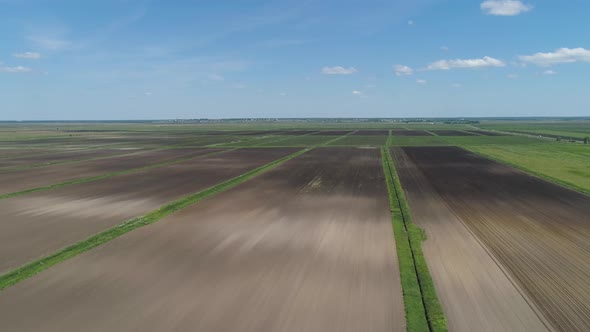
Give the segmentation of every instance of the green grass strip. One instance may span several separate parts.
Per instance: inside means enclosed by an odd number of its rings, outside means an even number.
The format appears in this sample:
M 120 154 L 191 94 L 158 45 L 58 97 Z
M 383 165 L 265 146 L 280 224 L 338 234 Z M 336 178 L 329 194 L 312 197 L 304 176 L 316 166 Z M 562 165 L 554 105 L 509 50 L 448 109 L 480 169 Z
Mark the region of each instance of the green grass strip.
M 143 216 L 131 219 L 119 225 L 90 237 L 86 239 L 40 259 L 27 264 L 21 267 L 0 276 L 0 290 L 2 290 L 39 273 L 53 266 L 112 240 L 136 229 L 144 226 L 152 224 L 173 213 L 214 195 L 232 188 L 312 149 L 304 149 L 274 161 L 226 181 L 185 197 L 163 206 Z
M 228 150 L 216 151 L 207 154 L 178 159 L 156 164 L 114 172 L 104 174 L 92 177 L 83 178 L 46 186 L 34 188 L 16 192 L 0 195 L 0 199 L 10 198 L 41 191 L 43 191 L 60 188 L 66 186 L 89 182 L 95 181 L 103 179 L 126 174 L 175 164 L 195 159 L 218 154 L 236 149 L 226 149 Z
M 391 147 L 393 145 L 393 141 L 392 130 L 389 130 L 388 137 L 386 143 L 386 147 Z
M 382 147 L 382 161 L 388 188 L 392 218 L 400 271 L 408 331 L 423 331 L 444 332 L 448 331 L 446 320 L 436 293 L 421 247 L 421 242 L 425 240 L 425 232 L 413 223 L 409 212 L 409 208 L 390 153 L 387 148 Z

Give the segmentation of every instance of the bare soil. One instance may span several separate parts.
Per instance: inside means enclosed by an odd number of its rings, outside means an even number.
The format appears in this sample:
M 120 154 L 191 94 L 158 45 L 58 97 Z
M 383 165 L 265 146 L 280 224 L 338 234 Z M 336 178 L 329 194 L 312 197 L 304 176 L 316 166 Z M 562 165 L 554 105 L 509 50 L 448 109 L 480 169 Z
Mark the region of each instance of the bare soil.
M 405 319 L 386 189 L 378 149 L 325 148 L 311 151 L 235 188 L 185 209 L 157 223 L 137 230 L 59 265 L 4 291 L 0 299 L 0 313 L 4 329 L 25 331 L 270 331 L 405 331 Z
M 242 149 L 204 157 L 177 164 L 101 180 L 8 199 L 0 200 L 0 210 L 4 214 L 0 224 L 0 274 L 44 256 L 61 248 L 134 217 L 143 215 L 160 206 L 187 195 L 209 187 L 296 151 L 296 149 Z
M 453 130 L 433 130 L 431 132 L 439 136 L 476 136 L 475 134 L 463 131 Z
M 433 136 L 432 134 L 426 131 L 422 130 L 392 130 L 392 136 Z
M 398 172 L 411 209 L 412 218 L 415 223 L 426 230 L 427 240 L 423 243 L 422 248 L 449 326 L 449 330 L 465 332 L 478 331 L 543 331 L 547 330 L 525 299 L 485 249 L 431 185 L 423 173 L 400 147 L 393 150 Z
M 214 151 L 209 149 L 202 149 L 185 148 L 181 149 L 172 149 L 148 151 L 137 154 L 120 156 L 104 159 L 84 161 L 66 164 L 51 165 L 40 168 L 33 168 L 0 173 L 0 194 L 4 194 L 71 181 L 129 169 L 137 168 L 179 159 L 202 155 Z
M 358 130 L 351 134 L 353 136 L 388 136 L 389 134 L 389 130 Z
M 352 132 L 352 130 L 333 130 L 329 131 L 321 131 L 314 134 L 311 135 L 331 136 L 341 136 L 346 135 Z
M 60 151 L 53 153 L 29 155 L 5 159 L 0 160 L 0 168 L 10 167 L 9 168 L 34 164 L 51 163 L 58 163 L 86 159 L 105 157 L 131 153 L 135 151 L 115 149 L 92 149 L 88 150 Z
M 590 217 L 590 197 L 567 189 L 455 147 L 439 147 L 435 148 L 403 148 L 406 154 L 453 212 L 484 245 L 556 330 L 563 331 L 590 331 Z

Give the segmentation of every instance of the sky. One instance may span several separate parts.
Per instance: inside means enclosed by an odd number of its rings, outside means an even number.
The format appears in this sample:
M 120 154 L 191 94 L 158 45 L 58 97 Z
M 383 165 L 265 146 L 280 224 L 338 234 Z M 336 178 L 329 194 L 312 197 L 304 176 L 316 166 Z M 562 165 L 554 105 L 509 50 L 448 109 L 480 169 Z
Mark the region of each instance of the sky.
M 517 116 L 589 116 L 590 109 L 590 0 L 301 0 L 99 0 L 0 0 L 0 120 L 108 120 L 199 118 L 383 117 L 494 117 Z

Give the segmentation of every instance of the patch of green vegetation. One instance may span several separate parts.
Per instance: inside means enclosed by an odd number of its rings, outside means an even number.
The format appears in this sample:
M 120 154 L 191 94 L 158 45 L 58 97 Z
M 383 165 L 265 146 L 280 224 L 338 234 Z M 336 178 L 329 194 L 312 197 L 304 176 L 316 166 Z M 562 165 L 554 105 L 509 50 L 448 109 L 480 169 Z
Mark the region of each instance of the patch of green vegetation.
M 461 145 L 500 145 L 523 144 L 538 144 L 546 142 L 546 141 L 534 138 L 519 136 L 395 136 L 392 142 L 393 146 L 438 146 Z
M 207 154 L 183 158 L 156 164 L 114 172 L 104 174 L 97 176 L 79 179 L 60 183 L 42 187 L 34 188 L 16 192 L 0 195 L 0 199 L 5 199 L 41 191 L 43 191 L 60 188 L 66 186 L 89 182 L 126 174 L 145 170 L 160 167 L 171 165 L 194 159 L 230 151 L 232 149 L 227 149 L 229 150 L 215 151 Z
M 448 330 L 446 320 L 441 306 L 421 248 L 421 243 L 425 238 L 424 231 L 413 223 L 409 212 L 409 208 L 390 153 L 387 148 L 382 147 L 382 161 L 388 189 L 392 219 L 400 272 L 404 303 L 406 313 L 407 331 L 428 331 L 443 332 Z
M 544 143 L 546 144 L 529 145 L 505 145 L 483 146 L 473 146 L 465 145 L 462 147 L 485 156 L 489 158 L 514 167 L 537 176 L 557 183 L 575 190 L 588 194 L 590 194 L 590 154 L 590 146 L 582 144 L 554 143 Z
M 590 136 L 590 121 L 585 120 L 559 121 L 539 121 L 517 122 L 504 122 L 485 124 L 480 125 L 481 128 L 505 131 L 514 131 L 529 132 L 533 134 L 546 135 L 554 135 L 566 137 L 575 137 L 582 140 L 585 136 Z
M 284 157 L 219 184 L 180 199 L 159 208 L 141 217 L 134 218 L 108 230 L 104 231 L 54 253 L 9 272 L 0 277 L 0 290 L 4 289 L 39 273 L 55 265 L 114 239 L 134 230 L 141 227 L 152 224 L 173 213 L 189 206 L 214 195 L 232 188 L 273 168 L 310 150 L 311 149 L 304 149 Z
M 444 139 L 443 137 L 439 136 L 394 136 L 392 142 L 392 146 L 440 146 L 449 145 Z
M 327 145 L 332 146 L 382 146 L 386 144 L 388 137 L 384 135 L 380 136 L 362 136 L 348 135 L 340 139 L 335 141 L 327 144 Z

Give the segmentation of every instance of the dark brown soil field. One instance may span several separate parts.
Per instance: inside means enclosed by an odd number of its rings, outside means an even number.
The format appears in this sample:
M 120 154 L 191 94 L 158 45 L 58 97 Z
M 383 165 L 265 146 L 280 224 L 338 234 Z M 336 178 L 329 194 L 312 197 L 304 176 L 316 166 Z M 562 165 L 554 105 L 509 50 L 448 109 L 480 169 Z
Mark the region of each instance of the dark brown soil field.
M 298 149 L 241 149 L 195 159 L 177 164 L 101 180 L 8 199 L 0 200 L 0 209 L 3 215 L 0 221 L 0 274 L 48 254 L 129 219 L 142 215 L 166 203 L 224 181 L 296 151 Z
M 500 136 L 509 136 L 508 134 L 504 134 L 500 133 L 487 131 L 473 130 L 467 130 L 467 132 L 481 135 L 486 136 L 493 136 L 495 137 Z
M 389 130 L 358 130 L 351 134 L 353 136 L 388 136 L 389 134 Z
M 555 329 L 561 331 L 590 331 L 590 218 L 590 197 L 564 188 L 455 147 L 439 147 L 435 148 L 402 148 L 408 158 L 452 211 L 477 238 L 507 272 L 517 285 Z
M 378 149 L 326 149 L 312 151 L 233 189 L 185 209 L 157 223 L 131 232 L 3 291 L 0 300 L 3 328 L 9 331 L 304 331 L 405 331 L 404 311 L 387 195 Z
M 4 168 L 9 167 L 9 168 L 33 164 L 52 163 L 60 163 L 70 161 L 86 159 L 106 157 L 136 152 L 139 150 L 108 149 L 92 149 L 90 150 L 85 150 L 63 151 L 51 153 L 41 153 L 33 155 L 29 155 L 20 157 L 9 158 L 0 160 L 0 168 Z
M 392 136 L 433 136 L 432 134 L 426 131 L 420 130 L 393 130 L 392 132 Z
M 345 131 L 341 130 L 335 130 L 331 131 L 321 131 L 312 135 L 331 136 L 341 136 L 346 135 L 352 132 L 352 130 Z
M 99 175 L 157 164 L 178 159 L 201 155 L 210 152 L 210 150 L 204 149 L 193 149 L 185 148 L 183 149 L 172 149 L 149 151 L 137 154 L 125 156 L 121 156 L 105 159 L 84 161 L 65 164 L 52 165 L 39 168 L 33 168 L 15 171 L 5 172 L 0 172 L 0 182 L 2 185 L 0 188 L 0 194 L 5 194 L 75 180 Z
M 462 131 L 454 130 L 433 130 L 431 132 L 439 136 L 475 136 L 475 134 Z
M 449 326 L 449 331 L 469 332 L 474 331 L 490 332 L 503 331 L 546 331 L 546 328 L 522 295 L 486 250 L 436 191 L 422 172 L 400 147 L 393 149 L 397 169 L 409 203 L 413 222 L 426 230 L 427 240 L 421 245 Z

